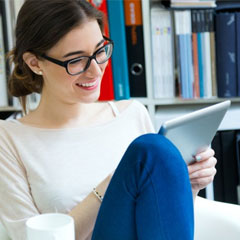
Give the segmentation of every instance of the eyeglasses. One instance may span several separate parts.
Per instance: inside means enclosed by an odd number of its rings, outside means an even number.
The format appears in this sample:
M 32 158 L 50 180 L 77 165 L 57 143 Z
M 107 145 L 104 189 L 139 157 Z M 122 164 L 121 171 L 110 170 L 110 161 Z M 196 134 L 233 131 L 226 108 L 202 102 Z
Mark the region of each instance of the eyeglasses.
M 60 66 L 65 67 L 67 73 L 74 76 L 82 73 L 86 71 L 89 67 L 91 63 L 92 59 L 94 59 L 98 64 L 102 64 L 108 61 L 108 60 L 111 56 L 113 51 L 113 41 L 107 37 L 103 36 L 104 40 L 108 42 L 104 45 L 104 46 L 100 48 L 91 56 L 83 56 L 65 61 L 61 61 L 48 56 L 44 54 L 41 57 Z

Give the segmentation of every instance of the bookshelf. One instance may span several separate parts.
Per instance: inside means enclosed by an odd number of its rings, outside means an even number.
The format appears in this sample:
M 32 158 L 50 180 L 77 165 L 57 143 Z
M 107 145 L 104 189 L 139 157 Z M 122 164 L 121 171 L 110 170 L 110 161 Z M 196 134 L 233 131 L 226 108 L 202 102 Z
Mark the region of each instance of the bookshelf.
M 154 98 L 154 94 L 153 90 L 154 88 L 152 70 L 152 57 L 151 34 L 151 28 L 150 9 L 152 4 L 160 1 L 152 0 L 142 0 L 143 33 L 144 41 L 144 47 L 146 74 L 147 94 L 147 98 L 135 98 L 143 103 L 148 109 L 151 118 L 157 130 L 163 121 L 172 118 L 210 105 L 225 100 L 224 98 L 194 99 L 169 98 L 165 99 L 158 99 Z M 219 129 L 219 130 L 240 129 L 240 120 L 238 116 L 240 116 L 240 98 L 231 98 L 232 105 Z M 6 21 L 8 29 L 7 33 L 9 44 L 10 49 L 13 43 L 13 36 L 12 32 L 17 13 L 23 2 L 23 0 L 18 0 L 12 1 L 4 0 L 6 9 Z M 5 106 L 7 107 L 0 107 L 0 112 L 13 112 L 20 109 L 18 107 Z
M 151 51 L 152 53 L 151 38 L 150 13 L 151 4 L 155 3 L 158 1 L 148 0 L 142 0 L 143 31 L 144 35 L 144 48 L 146 61 L 145 62 L 146 71 L 147 87 L 147 98 L 139 98 L 140 101 L 147 106 L 152 120 L 155 126 L 156 130 L 160 127 L 161 123 L 165 120 L 170 119 L 195 110 L 226 100 L 225 98 L 211 98 L 189 99 L 174 98 L 168 99 L 154 99 L 153 88 L 152 63 L 152 59 Z M 240 110 L 240 98 L 231 98 L 231 107 L 227 113 L 219 129 L 220 130 L 240 129 Z

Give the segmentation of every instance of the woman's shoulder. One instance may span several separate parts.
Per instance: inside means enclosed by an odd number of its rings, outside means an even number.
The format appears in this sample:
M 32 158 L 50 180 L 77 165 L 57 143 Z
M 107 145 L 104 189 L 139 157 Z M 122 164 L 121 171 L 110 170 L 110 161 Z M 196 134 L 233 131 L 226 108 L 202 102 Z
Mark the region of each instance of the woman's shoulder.
M 116 104 L 120 112 L 120 114 L 122 110 L 122 115 L 130 117 L 133 119 L 135 119 L 137 125 L 138 124 L 144 131 L 144 133 L 155 132 L 155 130 L 151 119 L 148 111 L 145 105 L 138 101 L 134 99 L 132 100 L 124 100 L 116 102 Z
M 128 109 L 129 108 L 133 109 L 131 110 L 146 111 L 146 109 L 144 105 L 140 102 L 136 100 L 129 99 L 127 100 L 121 100 L 113 102 L 115 103 L 117 108 L 120 113 L 121 113 Z
M 9 126 L 13 120 L 4 120 L 0 119 L 0 129 L 4 129 L 9 127 Z
M 10 134 L 10 133 L 14 133 L 15 131 L 15 127 L 14 127 L 17 123 L 14 122 L 17 121 L 12 119 L 10 120 L 4 120 L 0 119 L 0 138 L 4 138 Z

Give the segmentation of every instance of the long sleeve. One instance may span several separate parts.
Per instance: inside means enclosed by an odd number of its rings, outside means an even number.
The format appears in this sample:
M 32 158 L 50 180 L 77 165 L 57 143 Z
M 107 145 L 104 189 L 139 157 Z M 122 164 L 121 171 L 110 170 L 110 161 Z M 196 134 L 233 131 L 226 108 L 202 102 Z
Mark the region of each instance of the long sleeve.
M 33 201 L 30 191 L 29 185 L 27 179 L 26 173 L 23 166 L 17 160 L 16 156 L 14 156 L 13 152 L 9 151 L 3 148 L 4 143 L 1 141 L 0 148 L 0 210 L 0 215 L 1 221 L 5 227 L 8 233 L 12 240 L 26 240 L 25 227 L 25 223 L 28 218 L 35 215 L 39 214 L 39 213 Z

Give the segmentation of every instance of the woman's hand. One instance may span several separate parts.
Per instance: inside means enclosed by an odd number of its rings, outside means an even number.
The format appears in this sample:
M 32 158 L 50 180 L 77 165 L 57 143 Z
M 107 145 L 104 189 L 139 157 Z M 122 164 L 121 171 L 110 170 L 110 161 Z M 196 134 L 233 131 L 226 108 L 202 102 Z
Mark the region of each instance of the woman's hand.
M 215 166 L 217 162 L 216 158 L 214 156 L 215 153 L 213 149 L 209 148 L 207 150 L 196 155 L 195 158 L 198 161 L 188 165 L 188 170 L 192 188 L 192 190 L 194 198 L 195 198 L 200 190 L 204 188 L 210 183 L 212 182 L 216 173 L 216 169 Z

